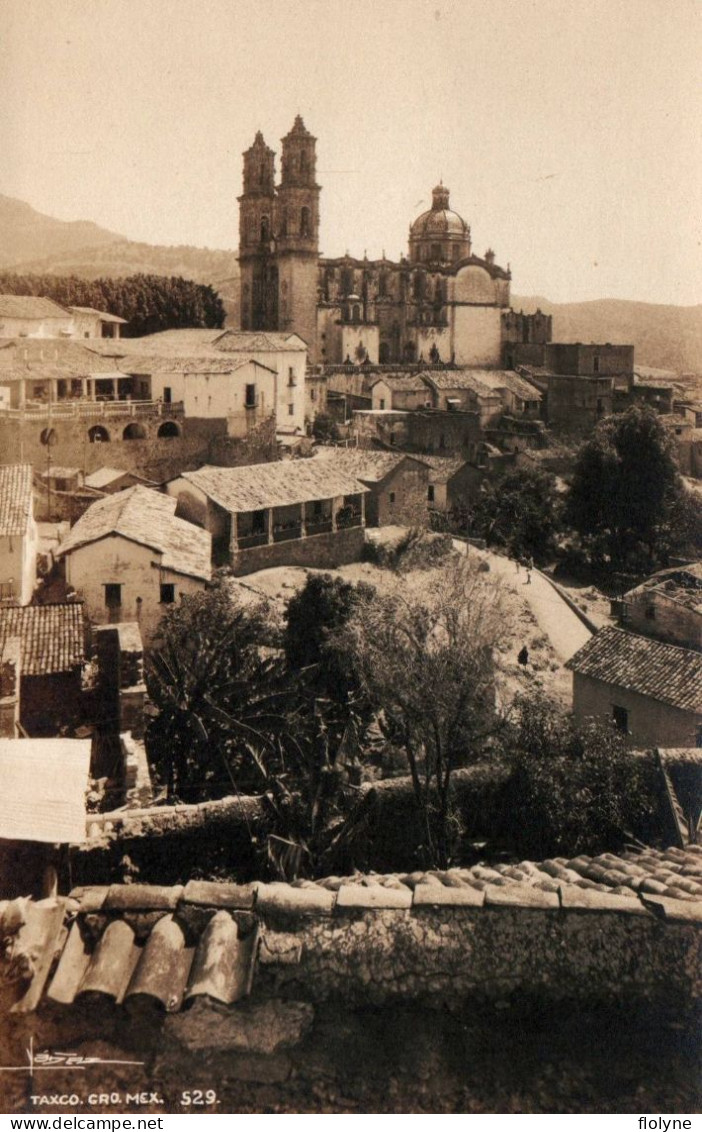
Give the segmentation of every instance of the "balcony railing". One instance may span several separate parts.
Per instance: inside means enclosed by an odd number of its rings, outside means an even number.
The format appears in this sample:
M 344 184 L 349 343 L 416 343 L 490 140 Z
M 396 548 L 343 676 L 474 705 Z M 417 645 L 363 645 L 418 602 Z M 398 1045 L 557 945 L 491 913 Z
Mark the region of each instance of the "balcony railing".
M 239 535 L 237 539 L 237 546 L 239 550 L 262 546 L 267 544 L 268 540 L 267 532 L 261 532 L 245 535 Z
M 361 525 L 362 521 L 362 513 L 360 508 L 343 507 L 337 514 L 337 528 L 344 529 Z
M 331 516 L 327 518 L 308 520 L 306 522 L 306 534 L 309 536 L 333 531 L 333 525 Z
M 290 525 L 283 525 L 274 527 L 273 534 L 273 538 L 275 543 L 302 538 L 302 527 L 300 522 Z
M 24 408 L 12 408 L 0 406 L 0 417 L 18 420 L 46 420 L 50 416 L 52 420 L 69 419 L 101 419 L 111 417 L 129 418 L 142 417 L 152 417 L 175 418 L 184 416 L 184 402 L 140 401 L 88 401 L 68 400 L 56 402 L 28 405 Z

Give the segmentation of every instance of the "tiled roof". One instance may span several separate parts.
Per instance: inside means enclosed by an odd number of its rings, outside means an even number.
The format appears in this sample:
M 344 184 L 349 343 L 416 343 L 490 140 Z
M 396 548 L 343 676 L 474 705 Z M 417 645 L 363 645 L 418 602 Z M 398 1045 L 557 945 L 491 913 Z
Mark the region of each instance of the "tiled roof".
M 448 482 L 467 462 L 464 456 L 449 456 L 445 457 L 434 455 L 425 455 L 423 454 L 420 459 L 430 467 L 429 482 L 434 484 Z
M 376 483 L 383 479 L 406 459 L 412 459 L 419 463 L 427 464 L 423 456 L 414 456 L 406 453 L 357 448 L 347 448 L 328 446 L 321 446 L 316 449 L 314 458 L 324 460 L 336 470 L 353 476 L 366 483 Z
M 331 469 L 325 462 L 314 459 L 300 459 L 229 468 L 205 466 L 196 471 L 184 472 L 182 477 L 195 485 L 217 504 L 230 512 L 252 511 L 361 493 L 368 490 L 353 475 Z
M 100 500 L 90 506 L 71 529 L 56 551 L 57 556 L 61 556 L 113 533 L 162 553 L 162 566 L 182 574 L 207 580 L 211 577 L 211 537 L 209 533 L 175 516 L 177 500 L 139 485 Z
M 498 391 L 505 388 L 521 399 L 527 401 L 541 401 L 542 393 L 536 387 L 513 371 L 495 370 L 473 371 L 478 379 L 494 391 Z
M 186 375 L 196 373 L 229 375 L 249 365 L 253 365 L 268 372 L 275 373 L 272 369 L 252 359 L 242 360 L 237 357 L 231 359 L 213 352 L 205 356 L 192 354 L 188 355 L 166 356 L 129 353 L 120 360 L 120 365 L 130 373 L 182 373 Z
M 72 312 L 99 317 L 101 321 L 113 324 L 126 324 L 128 320 L 115 315 L 108 312 L 100 311 L 94 308 L 77 306 L 70 306 L 68 309 Z
M 123 477 L 128 477 L 134 475 L 129 470 L 113 468 L 108 466 L 104 466 L 89 474 L 85 479 L 85 485 L 95 489 L 100 489 L 110 484 Z
M 328 924 L 329 947 L 362 916 L 385 915 L 388 908 L 407 917 L 433 910 L 437 914 L 474 917 L 506 910 L 557 914 L 633 916 L 692 923 L 702 921 L 702 847 L 576 857 L 384 876 L 374 874 L 331 877 L 314 882 L 236 884 L 193 880 L 184 886 L 118 885 L 75 889 L 67 900 L 35 904 L 19 900 L 0 906 L 0 934 L 16 938 L 15 955 L 34 955 L 27 979 L 15 983 L 13 1013 L 34 1011 L 43 999 L 66 1006 L 95 991 L 119 1006 L 140 994 L 172 1014 L 202 995 L 226 1007 L 242 999 L 251 991 L 260 940 L 268 964 L 285 948 L 294 958 L 296 946 L 295 930 L 315 920 Z
M 614 685 L 687 711 L 702 712 L 702 655 L 692 650 L 664 643 L 611 626 L 602 629 L 567 662 L 566 667 L 576 673 Z
M 469 390 L 479 396 L 488 397 L 496 392 L 482 380 L 483 370 L 457 370 L 427 370 L 423 374 L 437 390 L 445 391 L 460 390 Z
M 91 741 L 61 738 L 0 739 L 0 839 L 57 843 L 80 843 L 85 840 L 86 826 L 85 795 L 87 787 L 91 753 Z
M 395 374 L 391 373 L 386 373 L 377 376 L 370 384 L 371 389 L 380 382 L 383 382 L 392 390 L 413 392 L 420 391 L 428 392 L 427 384 L 420 373 L 413 373 L 409 374 L 399 373 Z
M 19 464 L 0 466 L 0 536 L 22 536 L 26 533 L 32 512 L 32 465 Z
M 0 317 L 24 319 L 69 318 L 69 312 L 49 298 L 34 296 L 15 295 L 2 293 L 0 297 Z
M 5 464 L 0 467 L 0 536 L 6 538 L 11 534 L 20 535 L 26 534 L 27 526 L 32 515 L 32 464 Z
M 16 607 L 0 607 L 0 650 L 8 638 L 19 637 L 21 644 L 21 674 L 28 676 L 42 676 L 70 672 L 83 664 L 85 660 L 85 630 L 83 606 L 81 602 L 62 603 Z
M 55 338 L 48 339 L 14 338 L 5 340 L 5 348 L 0 350 L 0 375 L 4 378 L 16 379 L 35 376 L 39 379 L 54 377 L 58 378 L 85 377 L 91 374 L 113 373 L 115 369 L 115 351 L 105 356 L 94 349 L 98 344 L 98 340 L 92 340 L 91 345 L 76 340 Z
M 276 351 L 306 351 L 307 347 L 304 341 L 296 334 L 292 334 L 273 332 L 250 332 L 230 330 L 223 333 L 216 343 L 216 348 L 224 352 L 254 353 Z

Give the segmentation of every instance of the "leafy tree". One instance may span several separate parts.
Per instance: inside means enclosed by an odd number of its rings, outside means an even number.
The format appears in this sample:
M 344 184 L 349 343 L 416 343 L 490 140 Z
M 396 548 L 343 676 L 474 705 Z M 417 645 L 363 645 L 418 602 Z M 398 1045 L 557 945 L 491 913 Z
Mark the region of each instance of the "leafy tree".
M 284 647 L 288 664 L 294 671 L 316 665 L 315 683 L 318 688 L 339 702 L 345 703 L 353 683 L 353 674 L 349 655 L 338 643 L 338 632 L 345 626 L 359 602 L 371 600 L 375 593 L 374 588 L 366 583 L 353 584 L 331 574 L 310 574 L 302 588 L 288 603 Z
M 5 272 L 0 274 L 0 290 L 4 293 L 45 296 L 64 306 L 90 306 L 125 318 L 129 324 L 124 329 L 126 336 L 139 336 L 167 329 L 191 327 L 214 328 L 223 326 L 225 313 L 221 299 L 212 287 L 179 277 L 138 274 L 123 278 L 101 278 L 89 280 L 74 276 L 36 275 L 21 275 Z
M 505 546 L 514 556 L 531 557 L 539 561 L 546 561 L 554 554 L 556 538 L 561 528 L 562 507 L 554 476 L 550 472 L 537 468 L 526 467 L 513 469 L 497 481 L 486 481 L 474 506 L 472 518 L 472 532 L 485 538 L 489 545 Z
M 506 746 L 515 761 L 505 803 L 503 832 L 519 853 L 536 860 L 555 855 L 575 856 L 579 853 L 619 849 L 628 837 L 647 835 L 654 829 L 659 802 L 653 758 L 630 751 L 625 739 L 610 722 L 589 721 L 581 727 L 555 703 L 544 697 L 522 699 L 516 724 L 508 733 Z
M 337 425 L 333 419 L 329 414 L 318 412 L 315 416 L 312 425 L 312 433 L 315 439 L 321 443 L 327 443 L 339 439 L 339 431 Z
M 424 842 L 422 848 L 427 865 L 447 867 L 460 834 L 460 820 L 453 800 L 452 775 L 456 768 L 476 761 L 499 725 L 495 704 L 495 651 L 500 629 L 500 596 L 498 588 L 464 558 L 446 570 L 442 581 L 430 595 L 414 595 L 399 585 L 393 594 L 360 601 L 339 641 L 348 650 L 365 696 L 382 718 L 389 739 L 405 754 L 412 779 L 415 799 L 421 818 Z
M 626 567 L 649 568 L 664 559 L 671 542 L 671 520 L 683 497 L 684 489 L 678 470 L 673 439 L 657 414 L 652 409 L 633 407 L 623 414 L 606 418 L 598 424 L 592 437 L 579 450 L 567 500 L 566 517 L 584 541 L 594 562 L 620 570 Z

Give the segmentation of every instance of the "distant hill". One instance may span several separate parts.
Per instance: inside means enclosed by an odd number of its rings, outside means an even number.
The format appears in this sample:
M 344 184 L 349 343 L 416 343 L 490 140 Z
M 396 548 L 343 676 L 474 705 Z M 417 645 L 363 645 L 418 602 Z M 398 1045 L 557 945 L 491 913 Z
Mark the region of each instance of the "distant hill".
M 0 194 L 0 267 L 8 267 L 20 262 L 40 257 L 57 256 L 71 252 L 78 248 L 97 248 L 101 245 L 114 243 L 124 238 L 89 221 L 61 221 L 38 212 L 22 201 Z
M 538 308 L 553 316 L 553 341 L 626 343 L 635 345 L 635 361 L 641 365 L 683 372 L 702 372 L 702 305 L 687 307 L 608 299 L 577 303 L 554 303 L 542 297 L 512 295 L 512 308 L 530 313 Z

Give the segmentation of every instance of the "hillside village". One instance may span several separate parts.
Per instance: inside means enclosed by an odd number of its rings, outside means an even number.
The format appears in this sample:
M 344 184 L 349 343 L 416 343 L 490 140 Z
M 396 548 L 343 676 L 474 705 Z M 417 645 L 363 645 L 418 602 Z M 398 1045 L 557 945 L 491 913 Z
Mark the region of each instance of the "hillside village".
M 280 174 L 260 132 L 245 154 L 239 240 L 239 306 L 222 325 L 173 327 L 135 337 L 121 315 L 33 294 L 0 294 L 0 959 L 0 1013 L 13 1021 L 0 1043 L 3 1057 L 33 1026 L 42 1044 L 98 1039 L 124 1056 L 141 1041 L 151 1080 L 167 1091 L 189 1063 L 204 1082 L 215 1065 L 239 1111 L 324 1111 L 404 1104 L 464 1112 L 466 1078 L 426 1033 L 438 1081 L 417 1075 L 406 1035 L 385 1077 L 373 1061 L 386 1036 L 363 1034 L 363 1010 L 441 1011 L 446 1042 L 458 1042 L 456 1001 L 482 1012 L 534 1009 L 545 1019 L 603 1004 L 689 1025 L 699 1000 L 699 925 L 702 918 L 702 375 L 641 366 L 630 343 L 554 341 L 551 314 L 512 308 L 510 275 L 490 249 L 478 256 L 442 182 L 411 226 L 407 253 L 399 261 L 320 257 L 316 141 L 299 115 L 283 141 Z M 648 1077 L 637 1107 L 693 1111 L 694 1073 Z M 355 1011 L 352 1037 L 366 1075 L 354 1094 L 332 1009 L 339 1000 Z M 524 1051 L 517 1103 L 548 1112 L 550 1085 Z M 608 1092 L 594 1074 L 579 1085 L 610 1112 L 634 1086 L 618 1079 Z M 504 1081 L 484 1104 L 504 1104 Z M 379 1101 L 388 1074 L 397 1096 Z

